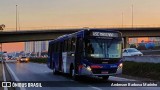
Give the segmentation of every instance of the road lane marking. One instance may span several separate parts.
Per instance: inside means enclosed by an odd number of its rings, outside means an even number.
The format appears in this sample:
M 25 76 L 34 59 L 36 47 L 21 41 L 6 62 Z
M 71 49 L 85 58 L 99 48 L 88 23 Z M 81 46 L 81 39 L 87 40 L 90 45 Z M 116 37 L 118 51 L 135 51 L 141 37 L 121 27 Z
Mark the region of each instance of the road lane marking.
M 109 80 L 114 81 L 137 81 L 133 79 L 122 78 L 122 77 L 110 76 Z
M 3 79 L 5 83 L 6 81 L 6 77 L 4 67 L 3 62 L 0 63 L 2 63 L 3 73 Z M 4 90 L 8 90 L 8 88 L 6 87 L 4 87 Z
M 16 81 L 20 81 L 16 75 L 12 70 L 8 64 L 6 62 L 6 65 L 8 69 L 11 73 L 13 76 L 15 80 Z
M 97 90 L 102 90 L 102 89 L 91 85 L 87 85 L 90 87 Z
M 16 75 L 12 70 L 6 62 L 6 65 L 9 71 L 13 77 L 14 77 L 15 81 L 20 81 Z M 26 88 L 22 87 L 20 87 L 20 90 L 26 90 Z

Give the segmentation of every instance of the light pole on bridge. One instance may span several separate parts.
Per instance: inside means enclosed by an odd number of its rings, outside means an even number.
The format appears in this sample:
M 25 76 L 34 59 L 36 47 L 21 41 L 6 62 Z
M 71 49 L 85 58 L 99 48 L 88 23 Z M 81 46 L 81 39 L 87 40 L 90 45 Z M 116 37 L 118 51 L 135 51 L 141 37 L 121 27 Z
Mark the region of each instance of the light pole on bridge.
M 133 3 L 132 6 L 132 27 L 133 29 L 134 20 L 133 22 L 134 18 L 134 17 L 133 13 L 134 15 L 133 10 Z
M 17 30 L 17 4 L 16 6 L 16 32 Z

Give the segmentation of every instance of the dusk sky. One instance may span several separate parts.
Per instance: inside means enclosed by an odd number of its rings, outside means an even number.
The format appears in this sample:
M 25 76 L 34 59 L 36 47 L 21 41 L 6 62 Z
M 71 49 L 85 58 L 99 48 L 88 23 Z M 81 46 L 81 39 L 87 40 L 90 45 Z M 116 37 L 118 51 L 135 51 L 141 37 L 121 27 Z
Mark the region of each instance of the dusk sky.
M 133 3 L 134 19 L 134 25 L 150 25 L 148 26 L 156 25 L 160 25 L 160 0 L 1 0 L 0 7 L 1 15 L 0 19 L 0 23 L 6 24 L 6 28 L 15 28 L 15 24 L 16 18 L 15 20 L 16 14 L 16 5 L 18 5 L 19 18 L 20 26 L 21 28 L 26 27 L 35 27 L 56 26 L 87 26 L 87 25 L 91 26 L 106 25 L 114 25 L 112 26 L 122 25 L 122 13 L 123 11 L 124 21 L 124 25 L 131 25 L 131 18 L 132 16 L 131 9 Z
M 20 42 L 16 43 L 4 43 L 3 46 L 3 51 L 11 52 L 16 51 L 14 52 L 19 51 L 24 51 L 24 43 Z
M 123 13 L 123 26 L 127 25 L 131 26 L 132 20 L 132 4 L 133 6 L 133 13 L 134 19 L 133 19 L 135 27 L 136 25 L 153 26 L 160 26 L 160 0 L 1 0 L 0 5 L 0 9 L 1 13 L 0 18 L 0 24 L 5 24 L 7 29 L 15 30 L 16 24 L 16 5 L 18 5 L 19 24 L 21 29 L 23 29 L 35 27 L 53 27 L 57 26 L 61 27 L 66 26 L 78 26 L 82 27 L 91 26 L 121 26 L 122 24 L 122 11 Z

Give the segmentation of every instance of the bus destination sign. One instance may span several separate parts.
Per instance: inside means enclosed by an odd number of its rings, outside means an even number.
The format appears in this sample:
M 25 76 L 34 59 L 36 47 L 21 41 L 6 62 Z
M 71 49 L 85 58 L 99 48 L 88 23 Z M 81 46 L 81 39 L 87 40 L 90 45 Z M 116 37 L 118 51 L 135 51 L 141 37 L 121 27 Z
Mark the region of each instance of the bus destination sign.
M 118 37 L 118 33 L 105 32 L 92 32 L 91 36 L 95 36 L 106 37 Z

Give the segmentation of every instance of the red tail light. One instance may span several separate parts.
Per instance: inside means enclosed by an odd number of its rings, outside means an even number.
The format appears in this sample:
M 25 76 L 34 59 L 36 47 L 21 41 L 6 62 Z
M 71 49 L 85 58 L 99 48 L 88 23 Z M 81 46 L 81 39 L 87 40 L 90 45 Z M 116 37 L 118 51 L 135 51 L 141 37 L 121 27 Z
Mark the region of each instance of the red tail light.
M 79 71 L 83 66 L 84 65 L 79 65 L 78 67 Z

